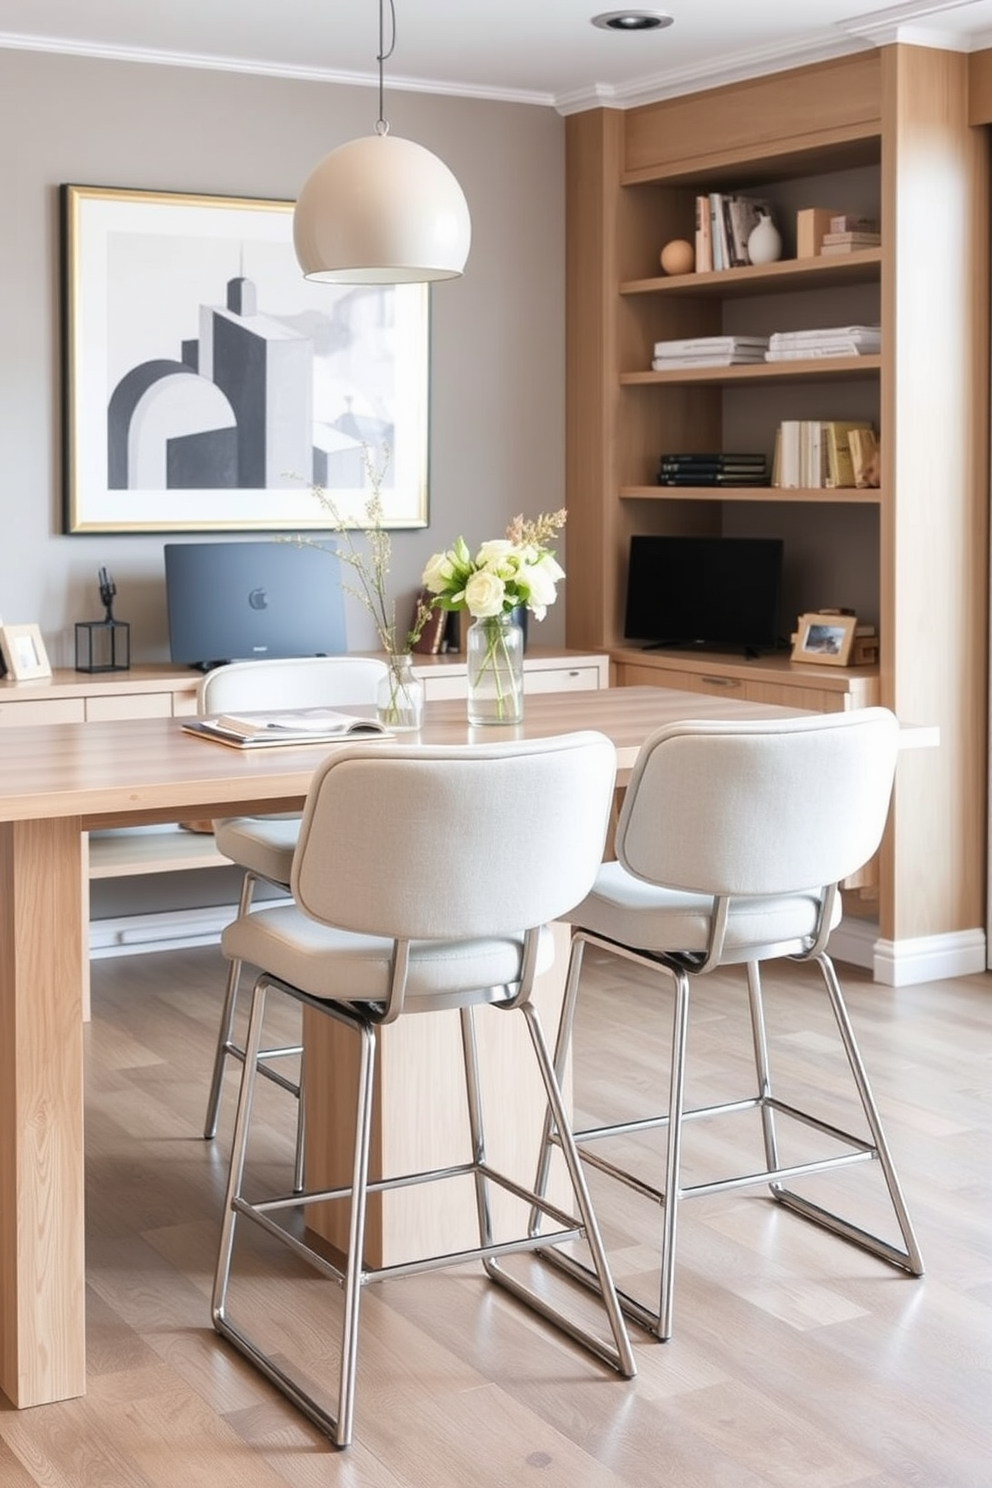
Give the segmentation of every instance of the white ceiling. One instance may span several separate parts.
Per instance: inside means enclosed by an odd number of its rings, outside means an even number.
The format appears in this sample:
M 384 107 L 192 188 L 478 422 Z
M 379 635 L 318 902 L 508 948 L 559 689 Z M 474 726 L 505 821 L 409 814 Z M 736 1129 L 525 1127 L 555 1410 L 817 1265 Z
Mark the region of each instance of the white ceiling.
M 386 87 L 533 102 L 569 112 L 601 103 L 622 107 L 895 40 L 967 50 L 992 44 L 992 0 L 915 0 L 866 13 L 863 0 L 645 0 L 634 8 L 665 12 L 675 18 L 672 27 L 637 33 L 605 31 L 590 25 L 594 13 L 619 9 L 617 0 L 426 0 L 395 0 L 397 30 L 394 54 L 386 64 Z M 378 0 L 0 0 L 0 47 L 57 51 L 356 83 L 374 80 L 378 38 Z

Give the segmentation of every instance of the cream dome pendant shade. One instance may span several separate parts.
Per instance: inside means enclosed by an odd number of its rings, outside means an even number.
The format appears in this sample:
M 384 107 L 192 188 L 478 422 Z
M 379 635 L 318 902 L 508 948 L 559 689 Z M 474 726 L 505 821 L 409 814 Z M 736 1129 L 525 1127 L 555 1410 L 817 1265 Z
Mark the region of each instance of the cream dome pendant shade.
M 378 0 L 379 43 L 378 64 L 379 113 L 374 135 L 354 140 L 331 151 L 312 172 L 300 192 L 294 212 L 293 231 L 296 256 L 306 278 L 324 282 L 377 284 L 426 282 L 456 277 L 463 272 L 471 241 L 470 215 L 464 193 L 450 169 L 427 149 L 411 141 L 390 136 L 383 105 L 383 65 L 395 47 L 395 0 Z M 392 37 L 388 49 L 384 44 L 384 4 L 389 3 Z
M 471 242 L 471 223 L 466 199 L 454 174 L 439 158 L 417 143 L 382 132 L 351 141 L 331 151 L 314 169 L 299 194 L 293 221 L 294 248 L 305 277 L 319 281 L 343 283 L 388 283 L 423 282 L 454 277 L 462 274 Z

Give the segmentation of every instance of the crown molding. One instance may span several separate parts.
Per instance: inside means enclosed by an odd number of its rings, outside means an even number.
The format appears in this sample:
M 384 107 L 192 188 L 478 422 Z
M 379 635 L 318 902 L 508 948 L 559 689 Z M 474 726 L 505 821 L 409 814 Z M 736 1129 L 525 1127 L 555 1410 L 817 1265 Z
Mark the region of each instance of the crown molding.
M 970 35 L 940 27 L 940 17 L 967 8 L 972 0 L 911 0 L 847 19 L 816 35 L 801 45 L 787 43 L 716 57 L 706 63 L 647 76 L 619 86 L 593 83 L 583 88 L 564 93 L 485 87 L 390 75 L 389 90 L 553 108 L 562 116 L 602 107 L 628 109 L 695 92 L 837 58 L 895 42 L 948 50 L 971 51 L 992 45 L 992 30 Z M 231 72 L 289 80 L 368 88 L 378 88 L 378 74 L 264 63 L 249 59 L 93 44 L 72 39 L 0 33 L 0 49 L 31 51 L 139 64 Z
M 985 43 L 988 32 L 977 34 L 950 30 L 940 25 L 940 18 L 969 8 L 973 0 L 907 0 L 907 2 L 846 19 L 837 23 L 838 29 L 865 40 L 876 46 L 899 43 L 966 52 L 977 49 Z
M 266 63 L 251 59 L 87 43 L 73 39 L 0 33 L 0 50 L 19 50 L 149 65 L 229 72 L 291 80 L 371 88 L 379 88 L 378 74 L 341 71 L 331 69 Z M 391 74 L 388 79 L 388 91 L 401 91 L 443 96 L 469 97 L 492 101 L 553 107 L 556 100 L 551 92 L 476 87 L 427 79 L 402 77 Z

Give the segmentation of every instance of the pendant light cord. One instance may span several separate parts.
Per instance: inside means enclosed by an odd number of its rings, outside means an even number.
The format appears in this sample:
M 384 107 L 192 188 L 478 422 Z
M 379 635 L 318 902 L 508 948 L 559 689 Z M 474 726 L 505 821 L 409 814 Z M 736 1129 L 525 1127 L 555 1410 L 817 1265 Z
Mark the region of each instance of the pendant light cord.
M 393 0 L 388 0 L 390 15 L 390 43 L 387 50 L 384 45 L 384 6 L 387 0 L 379 0 L 379 51 L 377 56 L 378 68 L 379 114 L 376 126 L 376 133 L 381 136 L 388 134 L 389 126 L 384 116 L 384 95 L 383 64 L 392 54 L 395 48 L 396 32 L 395 5 Z

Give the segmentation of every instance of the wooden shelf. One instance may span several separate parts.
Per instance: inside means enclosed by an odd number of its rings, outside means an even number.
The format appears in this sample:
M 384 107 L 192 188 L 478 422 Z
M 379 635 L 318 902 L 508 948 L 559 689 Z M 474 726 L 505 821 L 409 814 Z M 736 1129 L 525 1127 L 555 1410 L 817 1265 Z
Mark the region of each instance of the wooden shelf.
M 91 833 L 89 837 L 89 879 L 104 879 L 226 866 L 231 867 L 231 860 L 218 852 L 212 834 L 188 832 L 178 828 L 145 832 L 137 829 Z
M 882 363 L 879 354 L 849 357 L 826 357 L 802 360 L 711 367 L 685 366 L 668 371 L 636 371 L 620 373 L 620 384 L 627 386 L 677 385 L 682 384 L 727 385 L 741 383 L 782 382 L 786 383 L 878 378 Z
M 770 504 L 787 503 L 879 505 L 883 502 L 881 488 L 783 488 L 775 487 L 675 486 L 653 484 L 622 486 L 619 493 L 621 500 L 752 502 L 757 501 Z
M 874 248 L 845 255 L 785 260 L 769 265 L 740 267 L 731 269 L 624 281 L 620 286 L 620 295 L 663 294 L 681 296 L 726 298 L 796 289 L 815 289 L 874 282 L 880 278 L 882 249 Z

